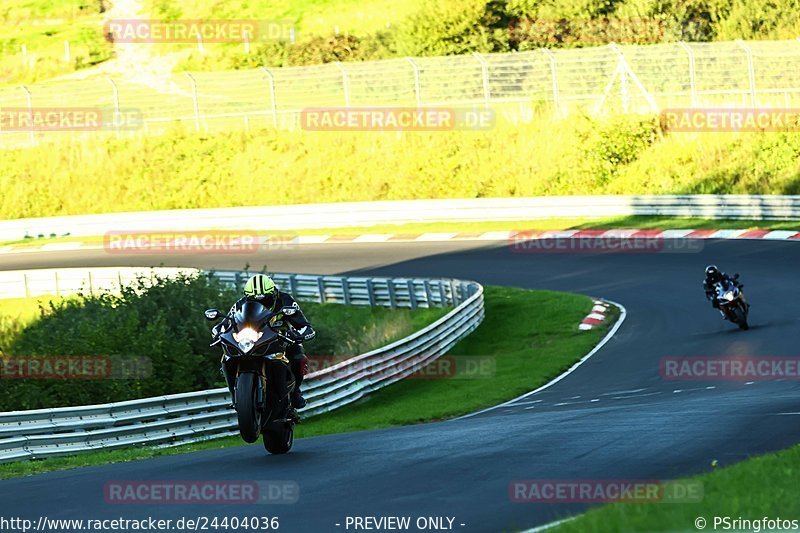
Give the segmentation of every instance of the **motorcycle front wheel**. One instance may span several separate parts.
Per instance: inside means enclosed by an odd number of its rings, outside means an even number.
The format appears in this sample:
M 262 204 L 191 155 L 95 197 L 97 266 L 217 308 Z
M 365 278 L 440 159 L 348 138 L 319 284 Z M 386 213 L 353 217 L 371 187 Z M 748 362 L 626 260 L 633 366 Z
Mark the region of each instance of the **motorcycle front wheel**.
M 261 418 L 257 400 L 258 389 L 256 381 L 258 377 L 255 373 L 243 373 L 238 376 L 236 383 L 235 395 L 237 416 L 240 435 L 245 442 L 250 443 L 256 442 L 260 433 Z
M 740 329 L 745 330 L 749 329 L 749 324 L 748 326 L 747 318 L 743 310 L 739 307 L 733 310 L 736 318 L 736 321 Z

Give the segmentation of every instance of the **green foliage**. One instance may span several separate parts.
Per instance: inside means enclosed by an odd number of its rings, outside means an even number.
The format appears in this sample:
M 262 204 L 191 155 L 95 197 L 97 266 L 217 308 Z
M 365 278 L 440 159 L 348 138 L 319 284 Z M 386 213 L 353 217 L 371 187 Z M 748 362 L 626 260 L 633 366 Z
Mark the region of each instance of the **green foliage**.
M 0 399 L 0 411 L 100 403 L 206 389 L 223 385 L 219 372 L 220 349 L 210 346 L 210 326 L 201 313 L 208 308 L 228 309 L 240 296 L 239 292 L 205 276 L 185 276 L 174 279 L 144 278 L 124 289 L 120 295 L 103 294 L 57 300 L 41 308 L 37 318 L 13 318 L 7 310 L 0 314 L 0 355 L 5 357 L 28 356 L 97 356 L 111 358 L 110 380 L 102 373 L 100 379 L 4 379 L 4 393 Z M 445 313 L 444 309 L 397 310 L 324 304 L 305 303 L 301 306 L 319 334 L 306 348 L 310 356 L 353 356 L 397 340 L 422 328 Z M 144 374 L 138 378 L 124 377 L 117 371 L 126 366 Z
M 472 52 L 493 52 L 507 49 L 509 20 L 504 10 L 503 2 L 496 0 L 439 0 L 441 1 L 428 3 L 417 13 L 400 25 L 394 36 L 396 53 L 401 56 L 434 56 L 464 54 Z
M 790 194 L 798 189 L 800 133 L 661 133 L 654 117 L 638 116 L 603 119 L 575 115 L 566 120 L 553 119 L 549 112 L 533 117 L 530 123 L 512 125 L 499 120 L 495 128 L 487 131 L 383 132 L 325 132 L 254 130 L 250 132 L 203 134 L 179 129 L 159 136 L 125 138 L 99 137 L 92 141 L 68 141 L 6 152 L 0 162 L 0 219 L 129 211 L 262 205 L 265 201 L 246 187 L 231 187 L 245 176 L 269 176 L 273 183 L 292 184 L 271 189 L 270 203 L 283 204 L 348 201 L 586 194 L 647 194 L 721 192 L 749 194 Z M 70 169 L 81 169 L 79 176 Z
M 97 379 L 75 380 L 38 379 L 11 379 L 5 381 L 5 392 L 0 401 L 0 410 L 24 409 L 51 406 L 88 404 L 204 389 L 215 385 L 219 381 L 214 362 L 220 357 L 208 346 L 209 329 L 202 315 L 202 310 L 232 301 L 235 296 L 233 292 L 204 277 L 196 278 L 181 277 L 175 280 L 157 279 L 151 286 L 150 279 L 143 279 L 123 290 L 121 295 L 104 294 L 62 300 L 51 304 L 41 317 L 16 334 L 7 351 L 12 356 L 99 356 L 123 359 L 144 356 L 151 362 L 149 375 L 135 379 Z

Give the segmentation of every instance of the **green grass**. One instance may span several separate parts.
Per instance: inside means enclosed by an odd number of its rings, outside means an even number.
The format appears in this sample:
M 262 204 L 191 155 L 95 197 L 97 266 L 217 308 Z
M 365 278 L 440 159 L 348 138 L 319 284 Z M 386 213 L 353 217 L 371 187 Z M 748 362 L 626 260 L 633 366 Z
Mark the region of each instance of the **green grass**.
M 0 76 L 0 84 L 14 82 L 31 83 L 91 66 L 111 58 L 111 45 L 102 37 L 102 17 L 99 11 L 99 2 L 86 0 L 5 0 L 0 8 Z M 68 62 L 65 56 L 64 41 L 70 41 L 70 57 Z M 27 57 L 22 56 L 22 45 L 27 46 Z
M 275 204 L 439 198 L 459 198 L 593 194 L 700 194 L 705 193 L 800 194 L 800 133 L 735 134 L 731 133 L 679 134 L 662 132 L 653 117 L 619 117 L 607 120 L 575 116 L 560 122 L 547 114 L 519 126 L 500 121 L 494 130 L 479 132 L 458 131 L 389 133 L 377 132 L 316 132 L 263 130 L 248 132 L 205 134 L 179 129 L 161 136 L 126 138 L 101 137 L 89 142 L 76 140 L 5 152 L 0 162 L 0 219 L 94 213 Z M 267 195 L 254 194 L 241 177 L 268 175 L 272 183 L 292 185 L 271 188 Z
M 536 388 L 561 373 L 589 351 L 605 333 L 602 328 L 584 332 L 578 331 L 577 326 L 592 306 L 591 300 L 583 296 L 542 291 L 532 291 L 510 288 L 486 287 L 485 302 L 486 318 L 479 328 L 453 348 L 448 355 L 455 358 L 482 356 L 493 360 L 496 371 L 481 379 L 410 379 L 393 385 L 370 396 L 368 400 L 305 421 L 297 427 L 297 437 L 305 437 L 350 431 L 419 423 L 453 417 L 496 404 Z M 96 452 L 69 457 L 0 465 L 0 479 L 77 467 L 118 462 L 199 450 L 243 445 L 239 437 L 213 440 L 166 449 L 142 448 Z M 526 316 L 526 320 L 512 324 L 505 320 L 509 312 Z M 611 325 L 617 317 L 615 310 L 606 323 Z M 302 448 L 302 440 L 295 445 Z
M 702 517 L 707 521 L 706 531 L 714 531 L 713 522 L 715 516 L 758 520 L 765 516 L 770 518 L 797 519 L 800 515 L 800 485 L 797 481 L 800 474 L 800 445 L 786 450 L 754 458 L 716 471 L 690 478 L 703 484 L 703 501 L 688 503 L 618 503 L 592 509 L 577 518 L 550 530 L 554 533 L 575 533 L 621 531 L 695 531 L 695 518 Z M 728 530 L 754 530 L 749 527 L 733 527 Z M 717 525 L 716 531 L 723 529 L 721 525 Z M 761 530 L 768 530 L 761 525 Z

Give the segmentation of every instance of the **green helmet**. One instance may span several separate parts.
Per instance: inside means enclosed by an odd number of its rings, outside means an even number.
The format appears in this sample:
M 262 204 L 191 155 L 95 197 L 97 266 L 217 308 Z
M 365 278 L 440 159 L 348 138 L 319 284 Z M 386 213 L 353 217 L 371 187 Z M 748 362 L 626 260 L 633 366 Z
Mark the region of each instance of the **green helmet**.
M 263 274 L 259 274 L 251 277 L 246 283 L 243 291 L 245 296 L 250 297 L 254 297 L 258 299 L 266 299 L 272 302 L 272 305 L 267 305 L 267 307 L 273 307 L 276 300 L 277 292 L 277 288 L 273 280 L 268 276 Z

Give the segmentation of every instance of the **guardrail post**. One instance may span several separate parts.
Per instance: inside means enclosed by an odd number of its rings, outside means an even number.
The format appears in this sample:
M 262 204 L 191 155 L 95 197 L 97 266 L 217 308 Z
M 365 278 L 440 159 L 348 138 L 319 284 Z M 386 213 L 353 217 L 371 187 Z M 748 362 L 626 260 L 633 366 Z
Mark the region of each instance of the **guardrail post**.
M 54 273 L 55 287 L 55 294 L 57 298 L 60 294 L 59 287 L 59 282 L 58 273 L 57 269 Z
M 30 115 L 29 120 L 31 126 L 29 131 L 29 135 L 30 141 L 31 146 L 35 146 L 35 134 L 33 126 L 33 116 L 32 95 L 28 88 L 24 84 L 19 87 L 25 92 L 28 110 Z
M 198 132 L 200 129 L 200 121 L 199 106 L 197 90 L 197 85 L 195 79 L 188 72 L 184 71 L 184 74 L 188 77 L 191 82 L 192 88 L 192 95 L 194 112 L 196 129 Z
M 343 88 L 344 92 L 345 107 L 350 108 L 350 97 L 349 76 L 347 72 L 342 63 L 338 61 L 334 63 L 339 70 L 341 71 L 342 75 Z
M 265 67 L 262 66 L 261 69 L 265 74 L 269 82 L 269 87 L 270 91 L 272 108 L 273 124 L 276 129 L 277 127 L 277 114 L 276 91 L 275 82 L 273 74 Z
M 695 59 L 693 51 L 689 45 L 685 42 L 681 41 L 679 44 L 686 52 L 688 57 L 689 65 L 690 93 L 692 107 L 696 107 L 697 103 L 696 71 L 695 68 Z
M 376 305 L 376 301 L 373 280 L 370 278 L 366 280 L 366 288 L 370 307 L 374 307 Z
M 236 271 L 234 277 L 235 286 L 237 287 L 241 287 L 242 285 L 242 273 L 238 271 Z
M 432 293 L 430 285 L 430 280 L 426 279 L 424 281 L 424 287 L 426 298 L 426 304 L 428 308 L 432 308 Z
M 414 76 L 414 89 L 416 100 L 416 104 L 417 108 L 421 107 L 421 91 L 420 74 L 420 70 L 418 64 L 410 57 L 406 57 L 406 59 L 411 65 L 413 70 Z
M 88 272 L 87 273 L 88 277 L 89 293 L 91 295 L 95 294 L 94 293 L 93 281 L 91 271 L 90 271 Z
M 473 52 L 473 56 L 477 59 L 481 67 L 482 75 L 482 79 L 483 89 L 485 108 L 489 110 L 490 104 L 490 94 L 488 74 L 488 63 L 485 59 L 481 54 L 477 52 Z
M 394 286 L 392 278 L 387 278 L 387 287 L 389 299 L 389 305 L 391 309 L 397 307 L 396 295 Z
M 410 307 L 412 310 L 417 309 L 418 305 L 414 286 L 413 279 L 409 279 L 407 282 L 407 287 L 408 287 Z
M 350 305 L 351 300 L 350 299 L 348 278 L 343 277 L 341 281 L 342 288 L 343 294 L 344 305 Z
M 23 282 L 25 298 L 29 298 L 30 296 L 28 280 L 27 273 L 23 273 Z
M 293 296 L 297 294 L 297 285 L 296 276 L 292 273 L 289 277 L 290 292 Z
M 560 115 L 560 106 L 559 89 L 557 77 L 557 67 L 554 54 L 548 49 L 544 48 L 540 49 L 549 60 L 551 72 L 551 79 L 554 107 L 556 116 Z
M 439 306 L 444 308 L 447 304 L 446 303 L 446 293 L 445 289 L 444 282 L 443 280 L 438 280 L 438 283 L 440 299 Z
M 321 276 L 317 278 L 318 291 L 319 299 L 319 303 L 326 303 L 326 298 L 324 281 L 322 276 Z
M 739 47 L 746 53 L 749 84 L 751 99 L 751 106 L 756 109 L 757 106 L 757 93 L 754 68 L 754 63 L 752 51 L 740 38 L 736 41 Z

